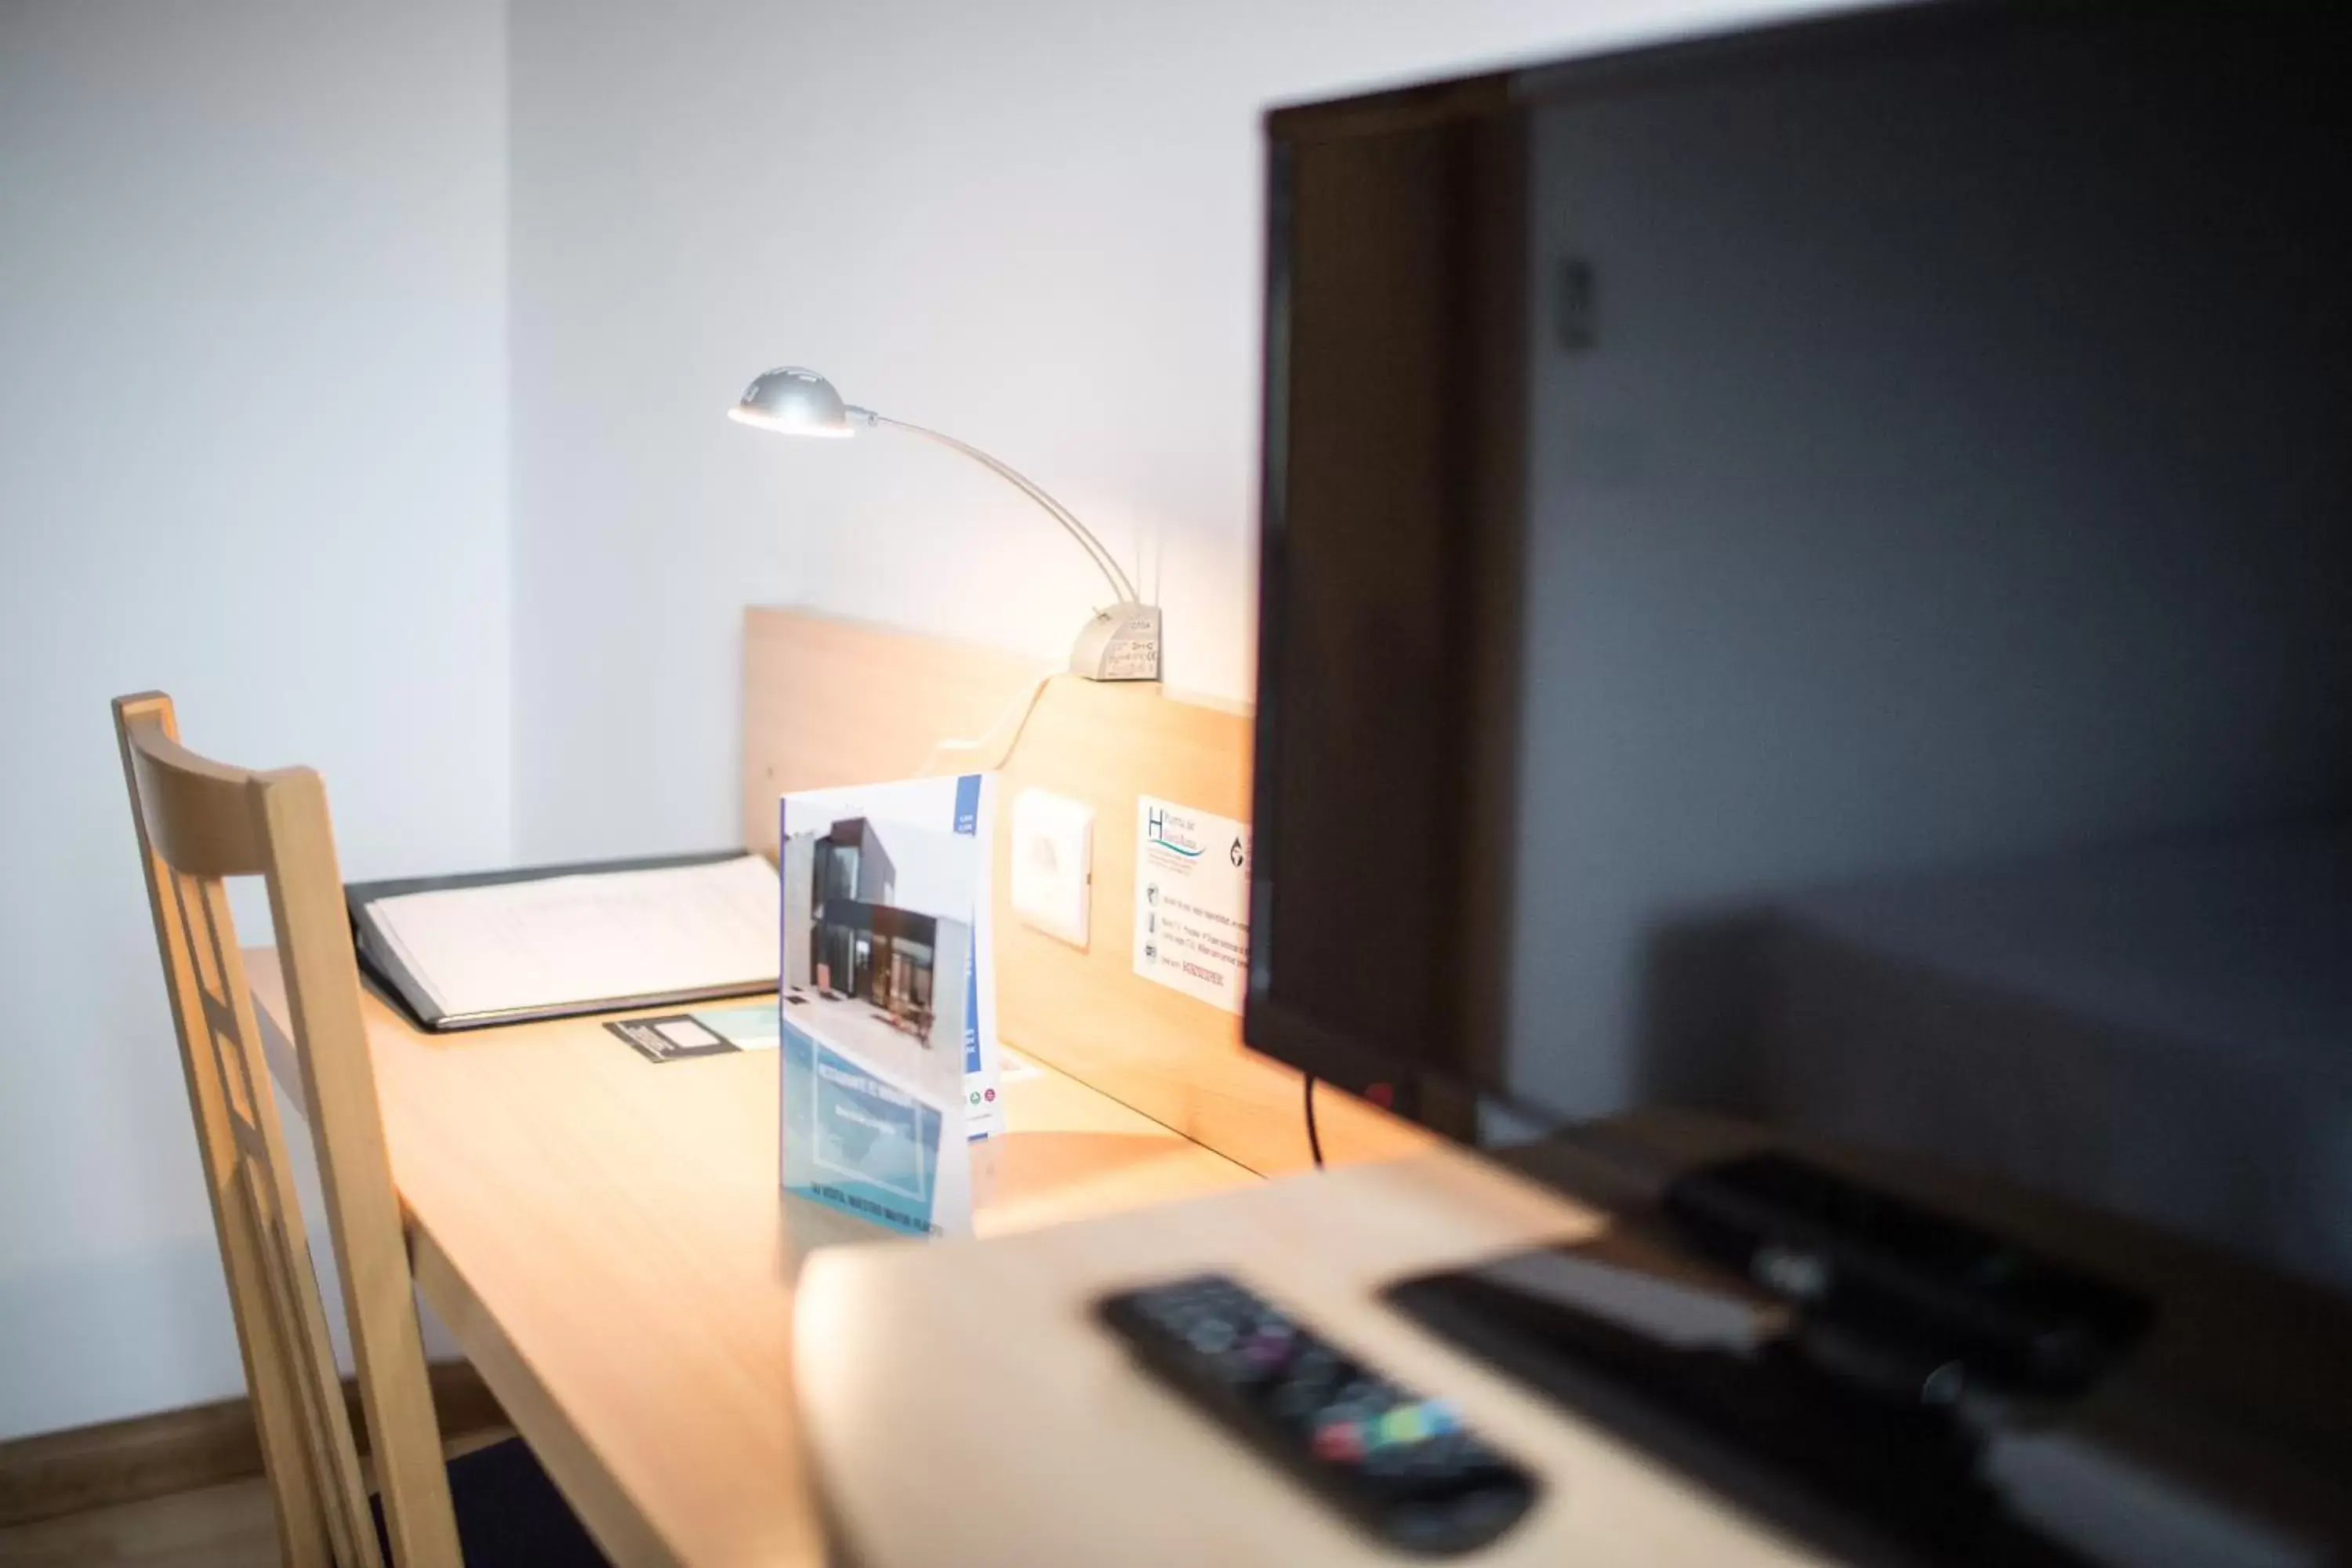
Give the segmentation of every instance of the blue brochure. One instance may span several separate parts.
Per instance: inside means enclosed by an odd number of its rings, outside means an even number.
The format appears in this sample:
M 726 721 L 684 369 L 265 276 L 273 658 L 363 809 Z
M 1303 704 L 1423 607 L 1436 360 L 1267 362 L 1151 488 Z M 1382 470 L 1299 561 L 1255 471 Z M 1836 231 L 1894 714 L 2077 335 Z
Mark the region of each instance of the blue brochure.
M 793 794 L 782 801 L 782 952 L 780 1010 L 783 1187 L 908 1235 L 970 1234 L 972 1206 L 969 1140 L 999 1129 L 993 973 L 985 931 L 993 777 L 973 774 Z

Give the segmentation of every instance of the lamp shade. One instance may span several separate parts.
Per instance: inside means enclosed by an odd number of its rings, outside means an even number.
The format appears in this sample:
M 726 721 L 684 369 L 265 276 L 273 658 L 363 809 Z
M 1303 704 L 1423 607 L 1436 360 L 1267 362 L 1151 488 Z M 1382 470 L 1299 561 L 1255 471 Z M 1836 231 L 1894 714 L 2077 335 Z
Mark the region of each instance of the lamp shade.
M 729 417 L 740 423 L 784 434 L 839 438 L 854 434 L 844 403 L 835 387 L 824 376 L 805 367 L 785 366 L 761 373 L 745 390 L 737 405 L 729 411 Z

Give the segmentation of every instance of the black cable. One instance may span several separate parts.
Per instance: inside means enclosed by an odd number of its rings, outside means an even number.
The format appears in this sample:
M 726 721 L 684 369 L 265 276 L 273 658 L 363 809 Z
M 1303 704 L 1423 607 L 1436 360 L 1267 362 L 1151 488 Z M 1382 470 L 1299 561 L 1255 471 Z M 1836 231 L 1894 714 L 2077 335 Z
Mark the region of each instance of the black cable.
M 1314 1165 L 1320 1170 L 1324 1165 L 1324 1157 L 1320 1145 L 1316 1116 L 1315 1097 L 1316 1078 L 1309 1073 L 1304 1077 L 1304 1110 L 1306 1130 Z

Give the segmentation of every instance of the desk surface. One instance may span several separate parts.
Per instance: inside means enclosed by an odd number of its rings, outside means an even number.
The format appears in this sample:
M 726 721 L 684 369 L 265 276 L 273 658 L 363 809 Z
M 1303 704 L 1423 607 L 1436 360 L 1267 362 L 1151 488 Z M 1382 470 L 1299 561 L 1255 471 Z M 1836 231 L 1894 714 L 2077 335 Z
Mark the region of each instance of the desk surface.
M 1407 1384 L 1458 1400 L 1471 1422 L 1538 1473 L 1547 1490 L 1533 1513 L 1475 1560 L 1486 1563 L 1784 1565 L 1822 1560 L 1388 1309 L 1377 1297 L 1388 1282 L 1546 1242 L 1592 1237 L 1611 1223 L 1601 1212 L 1458 1152 L 1288 1177 L 1108 1222 L 1090 1221 L 992 1242 L 833 1250 L 811 1260 L 799 1292 L 800 1388 L 812 1458 L 832 1518 L 863 1568 L 1080 1563 L 1257 1565 L 1398 1563 L 1132 1366 L 1090 1310 L 1105 1291 L 1208 1268 L 1236 1273 Z M 2077 1520 L 2120 1561 L 2336 1562 L 2352 1539 L 2352 1500 L 2340 1483 L 2352 1450 L 2352 1313 L 2315 1290 L 2132 1224 L 1998 1186 L 1818 1151 L 1862 1176 L 2072 1258 L 2161 1304 L 2148 1338 L 2094 1396 L 2071 1408 L 2055 1443 L 2021 1432 L 2010 1480 L 2063 1515 L 2078 1494 L 2107 1499 Z M 1772 1144 L 1768 1133 L 1662 1111 L 1610 1124 L 1608 1167 L 1576 1160 L 1555 1170 L 1569 1188 L 1637 1212 L 1654 1184 L 1688 1162 Z
M 650 1064 L 590 1018 L 438 1036 L 421 1033 L 372 994 L 364 1003 L 395 1182 L 413 1223 L 418 1286 L 607 1552 L 620 1564 L 788 1564 L 823 1560 L 821 1529 L 807 1485 L 792 1378 L 794 1280 L 812 1248 L 879 1237 L 870 1226 L 780 1191 L 778 1056 L 771 1051 Z M 1009 1133 L 973 1151 L 979 1233 L 987 1237 L 1255 1183 L 1252 1173 L 1065 1076 L 1043 1068 L 1005 1086 Z M 273 952 L 246 955 L 276 1070 L 286 1072 L 284 988 Z
M 800 1291 L 801 1391 L 812 1449 L 832 1515 L 864 1568 L 1017 1568 L 1102 1563 L 1242 1568 L 1400 1563 L 1153 1383 L 1136 1374 L 1118 1344 L 1087 1319 L 1091 1300 L 1110 1288 L 1214 1268 L 1249 1279 L 1404 1383 L 1458 1400 L 1471 1422 L 1546 1479 L 1538 1510 L 1475 1560 L 1482 1564 L 1789 1564 L 1816 1561 L 1377 1304 L 1378 1287 L 1404 1275 L 1597 1232 L 1601 1216 L 1486 1163 L 1450 1151 L 1290 1177 L 1114 1222 L 1077 1224 L 982 1245 L 954 1242 L 830 1253 L 812 1260 Z

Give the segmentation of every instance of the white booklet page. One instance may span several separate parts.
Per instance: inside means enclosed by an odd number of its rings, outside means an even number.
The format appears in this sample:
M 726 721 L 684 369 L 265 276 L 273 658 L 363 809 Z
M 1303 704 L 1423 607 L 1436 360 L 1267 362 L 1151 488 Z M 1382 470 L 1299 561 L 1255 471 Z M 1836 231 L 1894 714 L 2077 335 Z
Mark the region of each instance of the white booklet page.
M 377 900 L 370 909 L 378 931 L 444 1014 L 463 1016 L 775 982 L 779 973 L 779 881 L 766 859 L 751 855 L 698 866 L 583 875 L 408 894 Z

